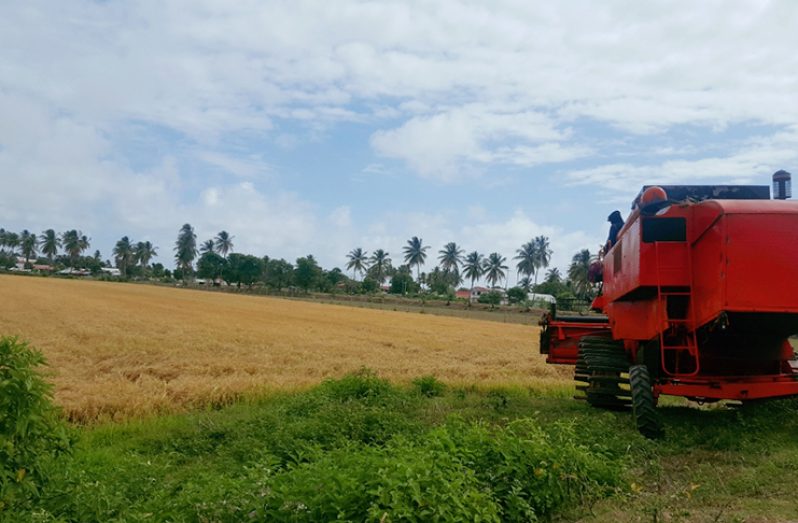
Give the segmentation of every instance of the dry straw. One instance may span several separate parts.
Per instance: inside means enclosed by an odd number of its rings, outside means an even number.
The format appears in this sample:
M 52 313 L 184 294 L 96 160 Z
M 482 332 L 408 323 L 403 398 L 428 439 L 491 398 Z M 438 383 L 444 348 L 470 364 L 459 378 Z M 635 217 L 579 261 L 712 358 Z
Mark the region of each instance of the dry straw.
M 0 276 L 0 334 L 17 334 L 44 352 L 53 372 L 57 400 L 71 420 L 83 422 L 178 410 L 190 407 L 226 403 L 242 395 L 304 387 L 366 367 L 391 380 L 405 382 L 424 374 L 455 384 L 531 386 L 540 388 L 557 387 L 566 380 L 567 370 L 546 365 L 538 353 L 537 329 L 526 326 L 413 313 L 393 312 L 259 297 L 174 289 L 144 285 Z

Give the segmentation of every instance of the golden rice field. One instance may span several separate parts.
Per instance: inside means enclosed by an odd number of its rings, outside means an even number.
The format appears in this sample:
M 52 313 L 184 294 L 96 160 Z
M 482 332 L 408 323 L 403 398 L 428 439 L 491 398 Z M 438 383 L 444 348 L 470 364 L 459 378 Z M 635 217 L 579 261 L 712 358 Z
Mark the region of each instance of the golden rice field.
M 281 299 L 131 284 L 8 276 L 0 276 L 0 335 L 17 335 L 41 350 L 48 359 L 56 399 L 70 419 L 81 421 L 118 418 L 226 402 L 243 394 L 300 388 L 365 367 L 386 378 L 404 382 L 429 373 L 448 383 L 521 385 L 546 388 L 565 378 L 567 370 L 546 365 L 538 352 L 537 327 L 412 313 L 364 309 Z

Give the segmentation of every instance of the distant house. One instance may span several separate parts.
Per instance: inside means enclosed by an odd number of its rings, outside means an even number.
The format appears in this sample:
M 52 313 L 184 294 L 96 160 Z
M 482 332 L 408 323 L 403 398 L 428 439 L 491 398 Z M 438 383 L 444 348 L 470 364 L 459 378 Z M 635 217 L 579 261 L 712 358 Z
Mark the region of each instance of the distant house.
M 479 286 L 477 286 L 472 289 L 462 289 L 457 291 L 455 295 L 459 298 L 468 299 L 472 302 L 478 301 L 480 297 L 484 294 L 491 292 L 497 292 L 503 295 L 505 294 L 504 289 L 498 287 L 493 289 L 488 288 Z
M 121 276 L 121 273 L 120 269 L 116 268 L 102 267 L 100 270 L 105 274 L 107 274 L 111 276 Z

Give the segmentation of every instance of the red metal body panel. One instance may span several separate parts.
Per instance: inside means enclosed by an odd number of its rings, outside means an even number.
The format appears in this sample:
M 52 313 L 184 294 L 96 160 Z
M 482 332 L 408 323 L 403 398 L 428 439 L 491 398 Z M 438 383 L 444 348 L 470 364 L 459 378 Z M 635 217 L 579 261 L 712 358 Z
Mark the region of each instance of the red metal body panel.
M 794 375 L 766 375 L 754 377 L 703 376 L 699 379 L 674 381 L 655 385 L 654 390 L 656 395 L 663 394 L 696 398 L 745 400 L 798 395 L 798 381 Z
M 659 245 L 659 253 L 655 253 L 656 248 L 654 243 L 642 243 L 641 238 L 640 215 L 632 215 L 633 222 L 623 229 L 615 246 L 604 257 L 604 283 L 603 292 L 608 302 L 626 299 L 628 294 L 638 291 L 641 287 L 670 286 L 682 286 L 689 285 L 689 277 L 687 271 L 687 245 L 683 243 L 664 243 Z M 655 254 L 659 254 L 659 271 L 655 258 Z
M 692 206 L 696 224 L 692 248 L 694 275 L 693 291 L 695 296 L 696 322 L 699 326 L 711 321 L 724 311 L 798 313 L 798 279 L 795 274 L 798 261 L 798 202 L 772 201 L 720 201 L 704 202 Z
M 666 327 L 666 320 L 657 306 L 655 297 L 644 300 L 629 300 L 612 302 L 606 305 L 604 311 L 610 319 L 610 326 L 612 330 L 613 338 L 618 339 L 643 341 L 653 338 L 659 332 Z

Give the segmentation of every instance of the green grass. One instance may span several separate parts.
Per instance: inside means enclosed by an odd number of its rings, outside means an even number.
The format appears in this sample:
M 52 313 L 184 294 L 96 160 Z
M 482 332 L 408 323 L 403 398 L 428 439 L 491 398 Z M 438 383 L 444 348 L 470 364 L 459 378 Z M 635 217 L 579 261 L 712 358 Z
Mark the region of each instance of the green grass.
M 792 399 L 743 408 L 690 408 L 678 401 L 661 408 L 667 436 L 661 441 L 647 441 L 634 431 L 629 413 L 594 410 L 555 391 L 551 396 L 526 388 L 448 388 L 425 376 L 406 388 L 396 387 L 366 372 L 326 383 L 310 391 L 255 399 L 217 410 L 74 429 L 77 441 L 72 457 L 63 457 L 49 469 L 50 479 L 33 509 L 1 514 L 9 521 L 314 521 L 495 520 L 682 521 L 778 521 L 798 519 L 795 470 L 798 465 L 798 402 Z

